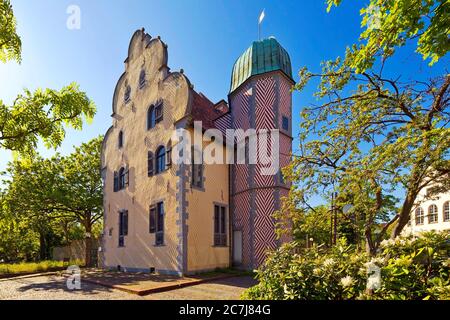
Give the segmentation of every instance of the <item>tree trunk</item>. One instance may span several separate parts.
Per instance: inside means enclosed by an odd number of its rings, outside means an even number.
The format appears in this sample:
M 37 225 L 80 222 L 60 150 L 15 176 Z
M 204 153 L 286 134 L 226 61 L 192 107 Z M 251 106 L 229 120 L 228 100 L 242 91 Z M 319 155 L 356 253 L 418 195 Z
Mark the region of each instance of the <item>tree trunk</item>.
M 374 242 L 372 236 L 372 232 L 371 228 L 366 228 L 365 232 L 366 244 L 366 252 L 371 256 L 375 256 L 376 254 L 377 247 Z
M 398 222 L 391 235 L 391 238 L 394 239 L 399 236 L 404 228 L 408 223 L 410 219 L 410 215 L 416 199 L 417 194 L 412 194 L 410 191 L 404 201 L 403 205 L 400 212 Z
M 88 267 L 93 267 L 92 252 L 92 226 L 90 221 L 89 221 L 85 223 L 85 230 L 86 234 L 85 239 L 85 266 Z

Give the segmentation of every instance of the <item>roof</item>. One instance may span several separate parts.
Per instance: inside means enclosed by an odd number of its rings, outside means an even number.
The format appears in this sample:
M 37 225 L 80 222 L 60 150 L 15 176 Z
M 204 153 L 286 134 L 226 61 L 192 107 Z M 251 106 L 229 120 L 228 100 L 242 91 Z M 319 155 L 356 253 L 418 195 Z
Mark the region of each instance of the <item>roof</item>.
M 255 41 L 237 60 L 233 68 L 230 93 L 232 92 L 248 79 L 252 76 L 272 71 L 279 70 L 285 73 L 288 77 L 292 79 L 292 70 L 290 58 L 287 52 L 274 37 L 270 37 L 261 41 Z
M 215 128 L 214 120 L 221 116 L 225 112 L 222 112 L 216 108 L 214 103 L 212 102 L 205 96 L 201 93 L 197 93 L 196 91 L 192 90 L 193 98 L 193 102 L 191 114 L 194 121 L 202 121 L 202 125 L 205 130 Z

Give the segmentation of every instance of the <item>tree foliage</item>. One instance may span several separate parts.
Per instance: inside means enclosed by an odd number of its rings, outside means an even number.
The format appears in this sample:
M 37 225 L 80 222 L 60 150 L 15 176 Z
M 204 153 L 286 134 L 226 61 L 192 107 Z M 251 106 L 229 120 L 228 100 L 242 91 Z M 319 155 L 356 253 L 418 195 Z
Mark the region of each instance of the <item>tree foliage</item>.
M 393 238 L 398 236 L 409 220 L 410 214 L 419 192 L 430 188 L 429 196 L 450 189 L 450 106 L 450 75 L 442 69 L 442 75 L 423 81 L 416 80 L 404 81 L 386 76 L 383 71 L 395 48 L 403 45 L 406 40 L 412 40 L 418 33 L 434 39 L 441 39 L 442 27 L 422 23 L 413 18 L 403 17 L 417 10 L 406 10 L 406 3 L 415 4 L 418 12 L 441 19 L 440 10 L 448 4 L 433 5 L 437 1 L 382 1 L 372 0 L 371 5 L 376 6 L 378 11 L 364 9 L 363 25 L 367 25 L 370 19 L 380 18 L 381 28 L 366 30 L 361 36 L 361 43 L 348 48 L 344 57 L 322 63 L 322 72 L 314 73 L 305 68 L 300 71 L 300 80 L 294 89 L 301 90 L 313 79 L 317 79 L 319 84 L 315 95 L 320 103 L 303 109 L 300 136 L 300 151 L 284 172 L 294 183 L 285 207 L 310 208 L 309 200 L 318 195 L 326 198 L 332 192 L 338 192 L 337 205 L 341 208 L 349 202 L 354 206 L 351 215 L 345 220 L 354 223 L 364 235 L 370 252 L 374 254 L 388 229 L 394 224 Z M 428 46 L 418 48 L 436 59 L 444 55 L 449 49 L 441 43 L 440 49 L 445 48 L 445 53 Z M 405 197 L 399 205 L 398 190 L 404 190 Z M 400 22 L 399 29 L 391 27 L 395 19 Z M 336 6 L 341 1 L 328 1 Z M 377 12 L 381 12 L 381 16 L 372 16 Z M 378 68 L 373 67 L 376 61 Z
M 6 172 L 9 177 L 5 182 L 6 186 L 4 200 L 9 212 L 13 213 L 17 221 L 27 221 L 33 230 L 40 234 L 41 258 L 45 256 L 45 250 L 51 246 L 45 237 L 54 234 L 56 229 L 67 238 L 69 233 L 66 229 L 80 226 L 83 230 L 83 236 L 86 240 L 86 262 L 89 266 L 91 262 L 91 241 L 94 236 L 93 232 L 98 230 L 94 225 L 101 222 L 103 192 L 100 171 L 100 153 L 102 137 L 98 137 L 76 148 L 73 153 L 65 157 L 57 155 L 49 159 L 44 159 L 38 156 L 34 158 L 17 159 L 9 164 Z
M 83 128 L 83 120 L 85 117 L 89 120 L 95 115 L 96 109 L 94 103 L 90 101 L 86 94 L 80 91 L 77 84 L 73 83 L 59 91 L 48 89 L 43 90 L 39 89 L 34 92 L 25 89 L 24 95 L 19 95 L 11 106 L 5 105 L 0 99 L 0 148 L 16 151 L 22 154 L 32 154 L 37 146 L 40 137 L 47 147 L 56 147 L 60 145 L 65 136 L 65 127 L 66 125 L 79 130 Z
M 23 155 L 32 155 L 40 138 L 47 147 L 58 147 L 61 143 L 65 136 L 65 127 L 68 126 L 78 130 L 82 129 L 84 119 L 90 121 L 95 114 L 96 110 L 95 104 L 87 97 L 86 93 L 81 91 L 75 82 L 59 90 L 47 89 L 39 89 L 35 91 L 25 90 L 23 94 L 18 95 L 11 105 L 7 105 L 0 98 L 0 148 L 15 151 Z M 9 0 L 0 0 L 0 61 L 5 62 L 12 59 L 21 61 L 21 41 L 16 32 L 16 23 L 11 4 Z
M 13 10 L 9 0 L 0 0 L 0 61 L 5 62 L 9 60 L 15 60 L 19 62 L 21 61 L 21 51 L 22 45 L 21 40 L 19 36 L 16 31 L 17 25 Z
M 377 58 L 386 59 L 395 53 L 396 48 L 406 45 L 408 41 L 417 41 L 416 51 L 421 54 L 424 60 L 429 59 L 432 66 L 450 50 L 450 3 L 446 0 L 371 0 L 367 6 L 361 9 L 362 20 L 361 25 L 366 30 L 359 35 L 361 44 L 353 48 L 354 58 L 349 65 L 359 73 L 371 68 Z M 327 11 L 331 10 L 332 6 L 338 6 L 343 0 L 327 0 L 328 6 Z

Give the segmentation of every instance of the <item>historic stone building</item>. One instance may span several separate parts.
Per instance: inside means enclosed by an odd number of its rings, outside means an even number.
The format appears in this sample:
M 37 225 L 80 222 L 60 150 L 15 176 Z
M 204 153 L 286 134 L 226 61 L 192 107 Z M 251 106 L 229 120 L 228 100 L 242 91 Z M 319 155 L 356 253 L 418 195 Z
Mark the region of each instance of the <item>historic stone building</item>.
M 177 146 L 172 141 L 173 132 L 180 128 L 193 131 L 194 121 L 202 121 L 203 130 L 215 128 L 223 132 L 228 129 L 279 129 L 279 166 L 286 166 L 290 161 L 292 138 L 292 103 L 290 90 L 293 84 L 290 58 L 288 54 L 274 38 L 254 42 L 236 62 L 232 70 L 231 89 L 228 95 L 228 101 L 212 102 L 204 95 L 196 92 L 184 72 L 170 72 L 167 45 L 159 38 L 153 38 L 143 30 L 138 30 L 132 37 L 125 62 L 125 71 L 118 81 L 113 98 L 113 126 L 106 132 L 102 152 L 102 174 L 104 181 L 104 232 L 102 250 L 103 267 L 134 271 L 153 271 L 172 274 L 187 274 L 232 266 L 250 269 L 258 267 L 264 260 L 266 250 L 276 248 L 279 244 L 274 232 L 275 222 L 271 214 L 280 207 L 280 198 L 288 193 L 289 185 L 280 174 L 262 175 L 260 168 L 264 164 L 178 164 L 172 162 L 172 153 Z M 238 135 L 236 142 L 247 137 Z

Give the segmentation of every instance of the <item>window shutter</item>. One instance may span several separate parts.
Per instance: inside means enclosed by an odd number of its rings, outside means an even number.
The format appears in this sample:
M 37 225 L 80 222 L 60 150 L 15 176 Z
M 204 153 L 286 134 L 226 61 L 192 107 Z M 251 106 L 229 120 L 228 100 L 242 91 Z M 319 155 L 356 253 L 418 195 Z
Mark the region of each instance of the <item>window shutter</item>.
M 114 184 L 113 191 L 116 192 L 118 191 L 118 174 L 115 170 L 114 175 Z
M 219 233 L 219 206 L 216 205 L 215 207 L 214 214 L 214 231 L 216 234 Z
M 159 102 L 155 108 L 155 122 L 158 123 L 162 121 L 163 119 L 163 103 L 161 102 Z
M 126 211 L 128 210 L 124 211 L 123 216 L 123 235 L 126 236 L 128 235 L 128 211 Z
M 153 154 L 150 150 L 148 153 L 148 177 L 150 177 L 154 175 L 154 159 Z
M 226 217 L 225 213 L 226 211 L 225 207 L 221 207 L 221 228 L 220 232 L 223 234 L 227 233 L 226 232 Z
M 170 168 L 172 164 L 172 144 L 170 140 L 167 146 L 166 157 L 166 162 L 167 168 Z
M 125 186 L 129 186 L 129 179 L 130 181 L 129 176 L 129 167 L 127 166 L 125 170 Z
M 149 221 L 149 232 L 151 233 L 155 233 L 156 231 L 156 207 L 152 206 L 151 208 L 150 206 Z

